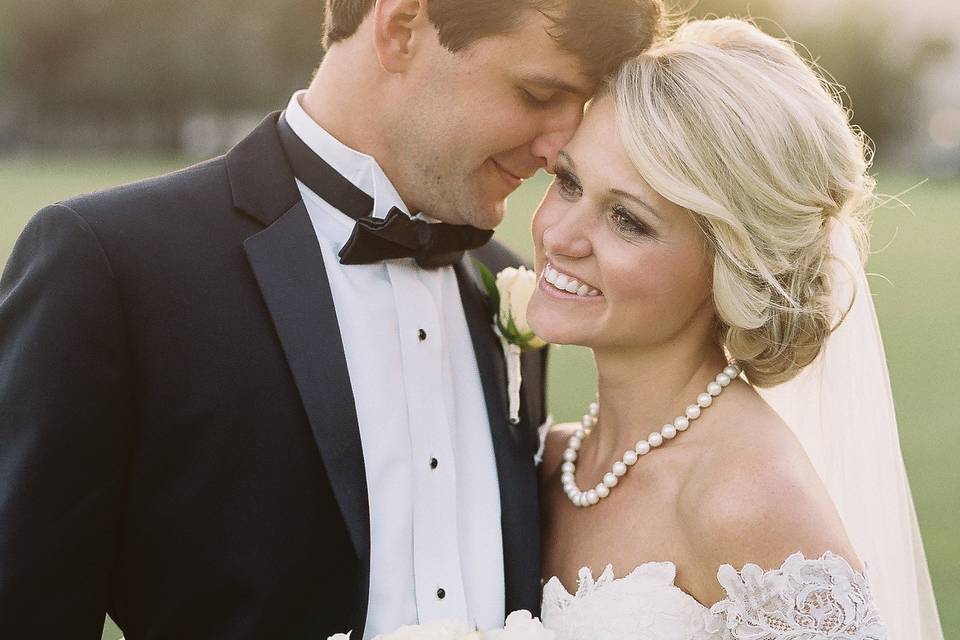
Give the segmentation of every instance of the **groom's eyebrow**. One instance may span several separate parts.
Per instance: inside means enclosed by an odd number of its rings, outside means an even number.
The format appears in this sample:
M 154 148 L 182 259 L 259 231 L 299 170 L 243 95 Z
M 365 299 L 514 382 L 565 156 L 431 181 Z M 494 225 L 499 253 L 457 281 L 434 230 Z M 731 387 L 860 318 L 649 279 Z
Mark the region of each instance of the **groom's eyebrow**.
M 546 89 L 558 90 L 585 97 L 589 97 L 593 94 L 587 87 L 579 86 L 554 76 L 539 74 L 532 74 L 523 76 L 524 82 Z

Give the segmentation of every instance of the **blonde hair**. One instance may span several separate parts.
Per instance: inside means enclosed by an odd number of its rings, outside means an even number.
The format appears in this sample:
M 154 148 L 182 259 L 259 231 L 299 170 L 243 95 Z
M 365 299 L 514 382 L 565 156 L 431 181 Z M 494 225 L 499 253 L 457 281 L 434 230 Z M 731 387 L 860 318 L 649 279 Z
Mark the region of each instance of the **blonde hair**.
M 713 251 L 713 294 L 718 316 L 718 340 L 740 364 L 752 385 L 769 386 L 788 380 L 817 357 L 840 311 L 832 301 L 829 273 L 831 228 L 837 223 L 849 225 L 863 257 L 867 243 L 865 216 L 873 204 L 875 183 L 869 175 L 870 147 L 863 134 L 851 126 L 837 90 L 806 63 L 788 42 L 769 36 L 748 22 L 727 18 L 687 22 L 668 38 L 625 64 L 608 87 L 615 101 L 618 132 L 633 165 L 656 192 L 692 212 Z

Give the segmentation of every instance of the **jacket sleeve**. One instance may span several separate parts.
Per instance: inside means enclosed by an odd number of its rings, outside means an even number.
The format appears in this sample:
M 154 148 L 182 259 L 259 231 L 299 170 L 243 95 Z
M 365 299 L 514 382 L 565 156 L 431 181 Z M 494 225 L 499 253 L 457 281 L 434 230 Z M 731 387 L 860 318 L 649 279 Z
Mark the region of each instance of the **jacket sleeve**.
M 108 604 L 116 552 L 132 423 L 126 338 L 117 283 L 106 254 L 88 222 L 66 205 L 53 205 L 37 213 L 22 233 L 0 279 L 0 638 L 59 637 L 99 640 Z

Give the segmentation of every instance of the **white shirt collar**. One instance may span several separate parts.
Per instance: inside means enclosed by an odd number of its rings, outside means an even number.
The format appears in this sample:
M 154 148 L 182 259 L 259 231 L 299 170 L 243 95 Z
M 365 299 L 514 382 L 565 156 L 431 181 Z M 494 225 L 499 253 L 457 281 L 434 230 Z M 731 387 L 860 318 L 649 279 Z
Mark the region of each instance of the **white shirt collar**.
M 394 187 L 377 162 L 373 157 L 348 147 L 324 129 L 309 116 L 301 105 L 301 100 L 306 91 L 297 91 L 291 98 L 286 109 L 285 118 L 298 137 L 315 153 L 322 158 L 338 172 L 374 199 L 373 217 L 384 218 L 394 206 L 409 215 L 409 211 Z

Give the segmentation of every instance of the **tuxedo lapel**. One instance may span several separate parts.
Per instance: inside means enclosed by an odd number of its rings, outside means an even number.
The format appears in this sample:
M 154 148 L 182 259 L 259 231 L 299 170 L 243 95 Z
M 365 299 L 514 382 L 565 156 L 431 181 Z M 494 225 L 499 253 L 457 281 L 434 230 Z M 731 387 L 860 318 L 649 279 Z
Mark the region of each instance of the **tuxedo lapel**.
M 338 321 L 319 243 L 276 134 L 275 126 L 277 114 L 273 114 L 227 155 L 226 160 L 235 206 L 268 226 L 244 242 L 244 248 L 269 312 L 297 387 L 331 486 L 356 551 L 362 578 L 358 603 L 360 624 L 364 621 L 369 584 L 370 528 L 366 476 L 356 409 Z
M 247 239 L 244 247 L 269 310 L 295 380 L 330 481 L 359 557 L 369 556 L 369 514 L 364 462 L 355 406 L 336 313 L 319 246 L 305 206 L 301 200 L 265 230 Z
M 537 479 L 530 449 L 523 430 L 531 428 L 524 419 L 520 425 L 509 424 L 506 364 L 499 338 L 492 330 L 492 314 L 476 268 L 472 263 L 474 256 L 469 251 L 463 260 L 454 266 L 484 392 L 499 477 L 506 595 L 505 602 L 507 612 L 522 609 L 539 610 L 540 571 Z

